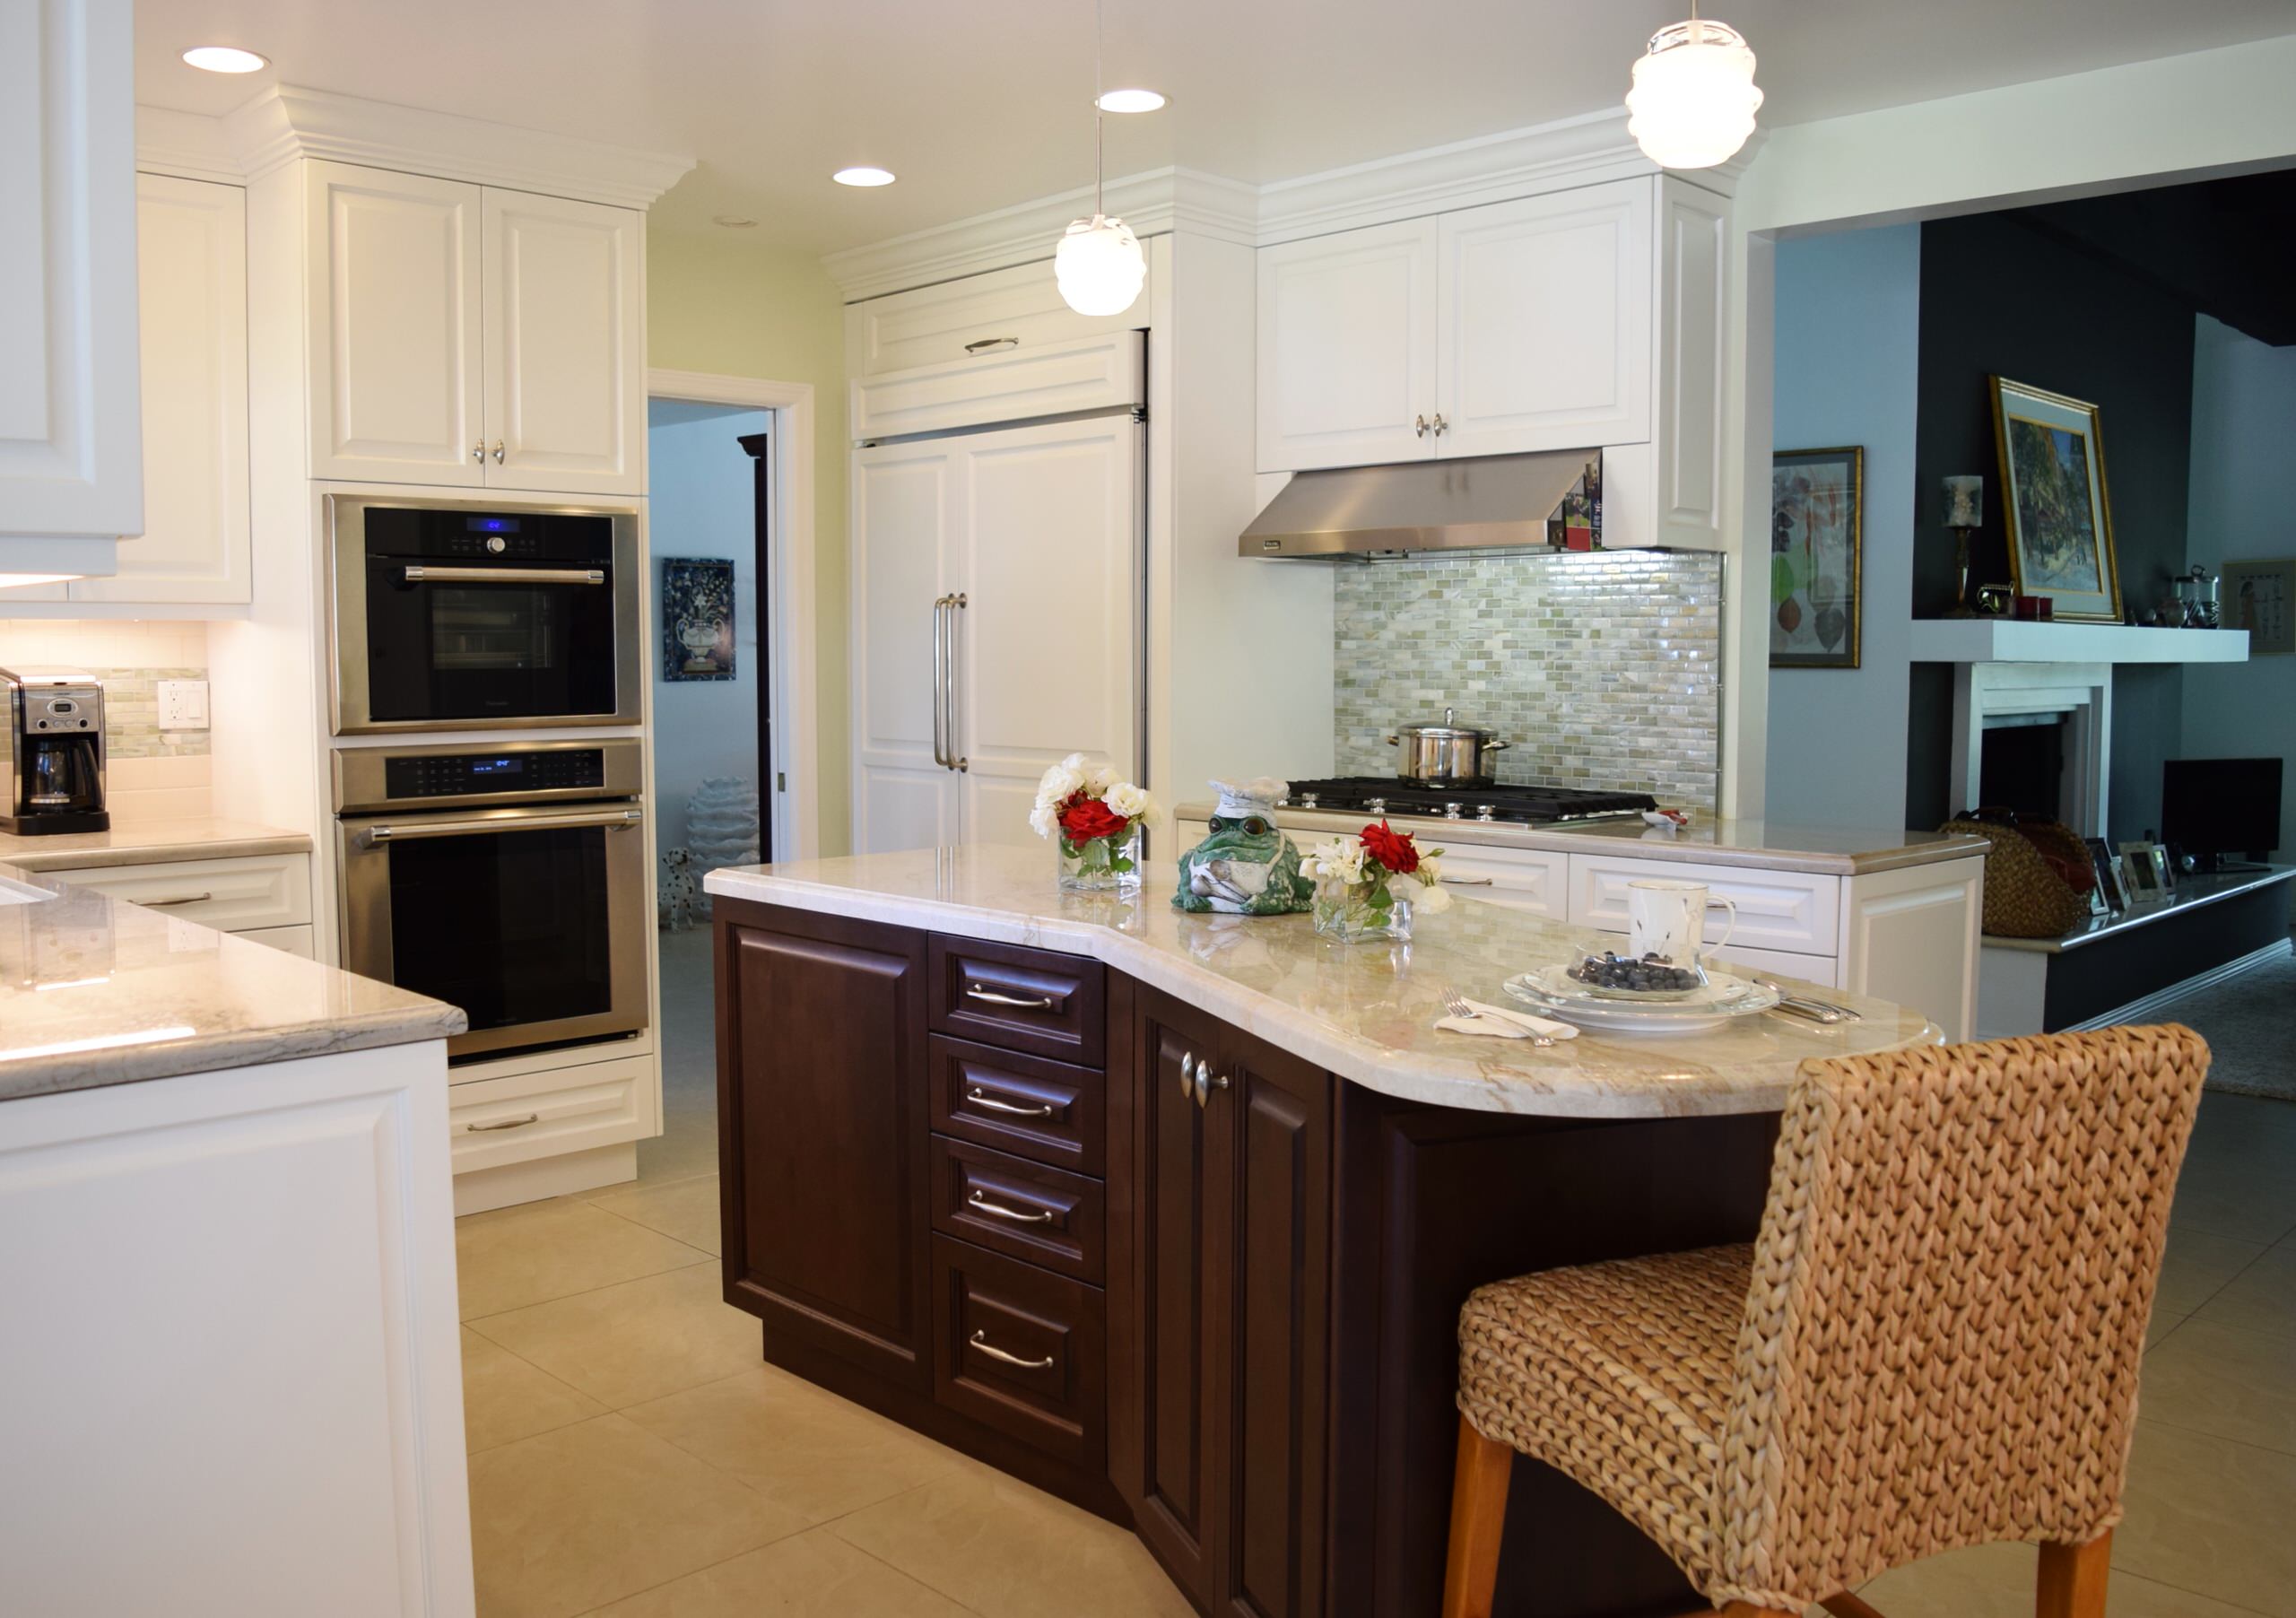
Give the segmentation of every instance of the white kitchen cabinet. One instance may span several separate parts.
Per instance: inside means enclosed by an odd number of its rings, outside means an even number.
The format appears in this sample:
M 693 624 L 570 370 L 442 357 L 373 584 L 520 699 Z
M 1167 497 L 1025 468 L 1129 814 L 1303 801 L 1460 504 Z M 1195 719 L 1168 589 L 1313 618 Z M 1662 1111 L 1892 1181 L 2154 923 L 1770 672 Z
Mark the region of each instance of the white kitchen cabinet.
M 1262 472 L 1379 464 L 1424 457 L 1436 452 L 1431 420 L 1439 407 L 1439 221 L 1430 218 L 1376 226 L 1269 247 L 1257 253 L 1258 465 Z
M 628 494 L 639 492 L 644 419 L 644 215 L 634 210 L 489 187 L 483 199 L 483 321 L 487 486 L 536 491 Z
M 13 0 L 0 10 L 0 198 L 5 198 L 6 228 L 0 230 L 0 574 L 110 572 L 117 537 L 144 528 L 138 391 L 131 0 Z
M 1129 309 L 1111 316 L 1085 316 L 1069 308 L 1061 297 L 1049 263 L 1039 261 L 882 296 L 851 305 L 847 311 L 848 376 L 857 379 L 925 366 L 1031 353 L 1042 347 L 1145 327 L 1153 301 L 1152 265 L 1140 295 Z
M 1435 411 L 1442 424 L 1434 444 L 1439 457 L 1465 457 L 1638 442 L 1649 438 L 1653 185 L 1629 179 L 1445 213 L 1439 221 Z
M 145 523 L 140 535 L 121 546 L 114 576 L 74 581 L 67 588 L 73 601 L 114 604 L 247 603 L 252 595 L 249 500 L 246 222 L 245 191 L 238 187 L 145 173 L 136 179 Z
M 1136 765 L 1142 430 L 1123 413 L 857 449 L 852 498 L 856 754 L 854 847 L 870 852 L 976 841 L 1036 844 L 1027 819 L 1042 770 L 1073 751 L 1107 759 L 1128 773 Z
M 315 478 L 588 493 L 638 493 L 644 437 L 642 213 L 315 160 L 305 164 L 309 297 L 310 474 Z
M 111 898 L 166 912 L 217 930 L 235 934 L 309 926 L 312 920 L 309 855 L 283 853 L 58 869 L 46 873 L 57 880 L 100 892 Z

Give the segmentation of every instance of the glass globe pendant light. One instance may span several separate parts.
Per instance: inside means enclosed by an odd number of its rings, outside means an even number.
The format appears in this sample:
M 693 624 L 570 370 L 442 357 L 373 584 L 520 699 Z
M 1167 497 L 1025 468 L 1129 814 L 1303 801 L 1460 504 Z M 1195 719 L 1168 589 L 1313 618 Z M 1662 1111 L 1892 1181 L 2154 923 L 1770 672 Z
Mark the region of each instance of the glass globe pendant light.
M 1129 309 L 1139 296 L 1146 274 L 1144 253 L 1133 231 L 1121 219 L 1107 217 L 1104 207 L 1104 113 L 1100 107 L 1101 39 L 1100 6 L 1095 0 L 1095 99 L 1096 172 L 1094 213 L 1090 219 L 1075 219 L 1067 227 L 1055 252 L 1056 280 L 1064 301 L 1077 313 L 1095 317 L 1114 316 Z
M 1644 153 L 1664 168 L 1683 170 L 1712 167 L 1736 154 L 1752 132 L 1764 93 L 1754 84 L 1755 57 L 1743 36 L 1726 23 L 1699 19 L 1693 0 L 1692 19 L 1661 30 L 1649 39 L 1647 54 L 1632 65 L 1632 87 L 1625 99 L 1631 116 L 1628 129 Z

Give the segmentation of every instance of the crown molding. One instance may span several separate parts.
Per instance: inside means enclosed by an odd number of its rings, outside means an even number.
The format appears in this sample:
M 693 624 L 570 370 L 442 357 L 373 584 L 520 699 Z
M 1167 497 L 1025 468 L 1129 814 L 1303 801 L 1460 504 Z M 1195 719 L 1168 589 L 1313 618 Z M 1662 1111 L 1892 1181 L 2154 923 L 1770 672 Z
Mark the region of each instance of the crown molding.
M 822 266 L 850 302 L 1048 257 L 1068 222 L 1091 212 L 1093 187 L 1085 187 L 824 257 Z M 1257 188 L 1202 171 L 1170 167 L 1107 180 L 1104 206 L 1143 239 L 1178 230 L 1252 246 L 1257 240 Z
M 694 166 L 694 160 L 318 91 L 281 85 L 267 90 L 218 120 L 149 108 L 138 109 L 138 164 L 177 173 L 246 184 L 300 158 L 317 158 L 644 210 Z

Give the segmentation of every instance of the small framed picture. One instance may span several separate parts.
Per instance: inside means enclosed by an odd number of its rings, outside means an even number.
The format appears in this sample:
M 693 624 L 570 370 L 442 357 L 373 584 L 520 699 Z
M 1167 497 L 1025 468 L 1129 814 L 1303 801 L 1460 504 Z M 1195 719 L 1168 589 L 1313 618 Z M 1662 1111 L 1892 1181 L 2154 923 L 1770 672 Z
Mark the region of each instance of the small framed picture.
M 735 563 L 723 558 L 662 558 L 663 679 L 666 682 L 730 681 L 735 679 Z
M 2005 491 L 2002 505 L 2014 593 L 2050 600 L 2055 620 L 2119 622 L 2122 603 L 2097 405 L 1996 376 L 1989 378 L 1998 454 Z
M 2135 841 L 2120 844 L 2120 852 L 2129 899 L 2138 902 L 2149 902 L 2167 897 L 2170 884 L 2169 868 L 2165 850 L 2154 842 Z
M 2222 628 L 2248 630 L 2251 657 L 2296 655 L 2296 559 L 2227 561 L 2222 570 L 2220 609 Z
M 1778 452 L 1773 455 L 1770 658 L 1771 667 L 1858 668 L 1861 661 L 1861 606 L 1863 457 L 1861 446 Z
M 2119 876 L 2121 863 L 2100 838 L 2085 839 L 2092 859 L 2096 883 L 2092 899 L 2092 914 L 2118 913 L 2127 909 L 2128 900 Z

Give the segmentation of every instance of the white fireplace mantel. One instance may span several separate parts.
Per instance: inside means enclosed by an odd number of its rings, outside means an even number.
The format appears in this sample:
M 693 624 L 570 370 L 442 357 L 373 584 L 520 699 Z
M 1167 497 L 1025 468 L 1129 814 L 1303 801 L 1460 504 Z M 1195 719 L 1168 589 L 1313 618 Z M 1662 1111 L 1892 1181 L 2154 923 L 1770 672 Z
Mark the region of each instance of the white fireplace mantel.
M 1910 658 L 1915 662 L 1964 664 L 2004 663 L 2139 664 L 2246 662 L 2248 657 L 2248 632 L 2244 630 L 2164 629 L 2114 624 L 2040 622 L 1993 618 L 1918 620 L 1913 621 Z

